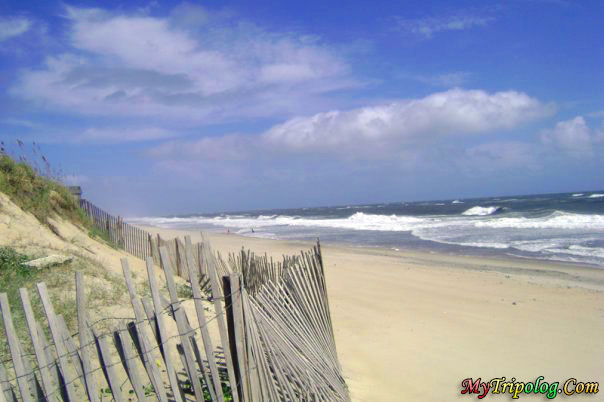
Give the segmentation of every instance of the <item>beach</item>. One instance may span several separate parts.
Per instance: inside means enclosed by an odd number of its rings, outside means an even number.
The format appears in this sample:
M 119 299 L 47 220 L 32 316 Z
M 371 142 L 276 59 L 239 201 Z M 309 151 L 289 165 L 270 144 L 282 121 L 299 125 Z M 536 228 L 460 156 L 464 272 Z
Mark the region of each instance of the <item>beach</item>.
M 353 401 L 390 401 L 413 400 L 438 401 L 467 400 L 476 396 L 461 395 L 462 380 L 469 378 L 487 380 L 502 376 L 509 380 L 533 382 L 541 375 L 547 383 L 560 382 L 560 389 L 568 378 L 575 378 L 579 381 L 600 381 L 604 372 L 604 269 L 546 261 L 451 255 L 427 252 L 357 247 L 323 243 L 322 248 L 330 306 L 339 358 Z M 216 251 L 224 255 L 245 248 L 277 258 L 284 254 L 293 254 L 313 246 L 312 242 L 252 238 L 229 234 L 206 233 L 206 237 Z M 200 239 L 200 233 L 145 226 L 146 230 L 166 238 L 188 234 L 196 241 Z M 544 394 L 520 394 L 520 400 L 545 400 Z M 594 394 L 590 400 L 600 400 Z M 510 398 L 509 394 L 498 397 Z

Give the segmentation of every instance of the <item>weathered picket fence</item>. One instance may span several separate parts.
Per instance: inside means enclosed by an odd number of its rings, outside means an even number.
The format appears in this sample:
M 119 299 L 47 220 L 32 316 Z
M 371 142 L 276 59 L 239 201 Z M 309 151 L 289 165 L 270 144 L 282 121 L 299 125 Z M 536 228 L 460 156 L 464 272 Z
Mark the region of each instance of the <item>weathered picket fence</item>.
M 44 282 L 37 285 L 52 340 L 47 339 L 40 320 L 34 315 L 27 289 L 20 289 L 20 295 L 34 352 L 32 359 L 23 352 L 24 348 L 13 327 L 11 311 L 6 294 L 0 294 L 0 309 L 11 355 L 11 371 L 0 364 L 0 401 L 81 400 L 99 401 L 109 397 L 116 401 L 136 400 L 183 401 L 349 401 L 349 395 L 338 360 L 328 304 L 320 245 L 307 252 L 277 262 L 245 252 L 229 256 L 227 263 L 211 250 L 207 241 L 196 245 L 186 236 L 182 250 L 182 276 L 187 279 L 193 296 L 194 314 L 188 315 L 177 293 L 173 269 L 175 258 L 166 246 L 158 246 L 159 265 L 164 273 L 168 296 L 164 297 L 154 275 L 154 256 L 151 248 L 146 260 L 150 297 L 138 297 L 127 260 L 122 259 L 122 268 L 135 318 L 102 335 L 88 317 L 83 275 L 76 273 L 77 336 L 70 335 L 62 316 L 55 314 Z M 218 342 L 210 334 L 211 327 L 218 330 Z M 214 309 L 210 318 L 206 314 L 208 302 Z
M 93 204 L 89 201 L 84 199 L 80 199 L 80 206 L 91 220 L 95 228 L 104 234 L 107 240 L 113 245 L 139 258 L 144 259 L 151 257 L 156 265 L 160 265 L 160 247 L 166 247 L 171 264 L 176 274 L 186 279 L 188 275 L 185 265 L 185 246 L 182 240 L 177 237 L 170 240 L 163 239 L 159 234 L 153 235 L 143 229 L 128 223 L 124 221 L 122 217 L 112 215 Z M 201 244 L 197 244 L 193 252 L 193 257 L 197 264 L 200 265 L 201 251 Z
M 152 255 L 152 236 L 147 232 L 135 226 L 124 222 L 123 218 L 114 216 L 108 213 L 87 200 L 79 199 L 80 207 L 90 218 L 97 229 L 106 235 L 109 241 L 116 246 L 139 258 L 144 259 Z

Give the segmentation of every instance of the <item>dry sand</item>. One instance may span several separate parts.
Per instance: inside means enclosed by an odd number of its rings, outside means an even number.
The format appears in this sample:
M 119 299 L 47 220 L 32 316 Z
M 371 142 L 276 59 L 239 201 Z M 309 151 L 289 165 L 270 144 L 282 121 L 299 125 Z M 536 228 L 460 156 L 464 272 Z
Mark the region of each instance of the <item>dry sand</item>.
M 468 377 L 487 379 L 503 376 L 529 382 L 542 375 L 549 383 L 574 377 L 584 381 L 604 381 L 604 270 L 563 264 L 515 259 L 493 259 L 329 245 L 322 245 L 328 289 L 340 361 L 354 401 L 436 401 L 469 400 L 476 396 L 461 395 L 461 381 Z M 312 243 L 247 238 L 234 235 L 208 234 L 215 250 L 225 253 L 238 251 L 242 246 L 277 257 L 284 253 L 290 254 L 310 247 Z M 159 231 L 166 238 L 186 233 L 182 231 L 146 228 L 151 231 Z M 545 395 L 522 395 L 522 400 L 546 400 Z M 488 395 L 489 398 L 511 399 L 510 395 Z M 601 394 L 586 397 L 593 401 L 604 400 Z

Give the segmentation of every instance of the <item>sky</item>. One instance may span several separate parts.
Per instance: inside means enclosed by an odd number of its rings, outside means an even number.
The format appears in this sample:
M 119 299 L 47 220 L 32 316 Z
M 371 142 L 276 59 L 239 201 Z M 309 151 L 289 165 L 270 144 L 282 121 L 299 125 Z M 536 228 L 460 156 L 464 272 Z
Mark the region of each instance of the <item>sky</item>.
M 19 138 L 28 148 L 34 141 L 67 184 L 83 186 L 84 197 L 116 215 L 135 216 L 442 199 L 604 189 L 604 3 L 600 1 L 543 0 L 471 1 L 407 1 L 353 0 L 347 2 L 305 1 L 217 1 L 179 2 L 135 1 L 8 1 L 0 2 L 0 139 L 10 151 L 21 152 L 14 143 Z

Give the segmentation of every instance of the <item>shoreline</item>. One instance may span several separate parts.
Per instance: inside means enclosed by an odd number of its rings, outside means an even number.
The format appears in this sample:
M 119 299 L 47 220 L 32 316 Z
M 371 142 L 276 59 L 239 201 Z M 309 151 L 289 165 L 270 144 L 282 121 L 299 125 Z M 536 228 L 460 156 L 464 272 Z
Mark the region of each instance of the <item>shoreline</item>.
M 542 375 L 549 383 L 574 378 L 583 381 L 603 381 L 604 359 L 604 270 L 570 264 L 517 259 L 505 259 L 344 246 L 321 243 L 331 313 L 339 358 L 353 401 L 389 401 L 412 400 L 438 401 L 467 400 L 469 396 L 460 394 L 462 380 L 471 377 L 486 380 L 502 376 L 528 382 Z M 231 234 L 205 233 L 213 248 L 223 255 L 245 248 L 275 258 L 296 253 L 311 246 L 314 242 L 254 238 Z M 159 233 L 166 238 L 188 234 L 199 241 L 201 233 L 144 226 L 151 233 Z M 523 394 L 522 400 L 542 401 L 544 396 Z
M 484 272 L 497 272 L 505 274 L 515 274 L 528 276 L 539 275 L 550 277 L 560 276 L 566 280 L 579 282 L 585 284 L 586 280 L 598 285 L 597 290 L 604 291 L 604 267 L 586 263 L 561 261 L 509 255 L 481 255 L 450 253 L 438 251 L 399 248 L 395 249 L 385 246 L 355 244 L 332 242 L 321 242 L 322 248 L 342 250 L 353 254 L 372 255 L 379 257 L 401 258 L 410 263 L 418 265 L 437 262 L 447 265 L 447 268 L 453 268 Z M 163 228 L 150 225 L 134 225 L 153 234 L 159 233 L 170 238 L 178 236 L 190 235 L 194 238 L 200 239 L 200 233 L 210 240 L 215 239 L 239 239 L 242 246 L 246 247 L 250 244 L 277 244 L 307 248 L 312 247 L 317 241 L 306 240 L 276 239 L 250 236 L 234 233 L 224 233 L 208 231 Z

